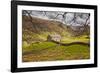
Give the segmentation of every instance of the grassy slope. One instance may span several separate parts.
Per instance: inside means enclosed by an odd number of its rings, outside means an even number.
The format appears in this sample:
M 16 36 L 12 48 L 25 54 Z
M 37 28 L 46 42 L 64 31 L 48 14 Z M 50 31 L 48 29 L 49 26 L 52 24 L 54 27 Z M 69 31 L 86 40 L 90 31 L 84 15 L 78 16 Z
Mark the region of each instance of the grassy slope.
M 89 41 L 89 39 L 85 37 L 87 36 L 85 35 L 78 37 L 64 37 L 62 38 L 62 42 L 65 43 L 78 42 L 76 41 L 80 42 L 83 42 L 88 43 Z
M 70 60 L 85 59 L 89 59 L 89 47 L 88 46 L 78 45 L 79 44 L 68 46 L 59 46 L 61 45 L 54 46 L 57 44 L 50 42 L 41 42 L 43 43 L 33 44 L 31 45 L 25 48 L 24 48 L 23 52 L 24 56 L 23 54 L 23 60 L 24 62 L 39 61 L 46 61 L 61 60 Z M 30 53 L 26 54 L 28 53 L 24 54 L 26 52 L 27 52 L 30 51 Z M 54 47 L 49 47 L 52 46 Z
M 22 20 L 23 24 L 22 22 L 23 26 L 22 24 L 23 29 L 22 33 L 23 33 L 22 37 L 23 41 L 30 42 L 30 43 L 34 41 L 43 41 L 47 40 L 47 36 L 50 34 L 52 34 L 56 33 L 61 35 L 62 36 L 66 35 L 68 32 L 66 32 L 66 30 L 67 26 L 61 23 L 62 22 L 47 20 L 33 17 L 32 24 L 29 20 L 28 22 L 29 18 L 27 16 L 23 16 L 23 22 Z

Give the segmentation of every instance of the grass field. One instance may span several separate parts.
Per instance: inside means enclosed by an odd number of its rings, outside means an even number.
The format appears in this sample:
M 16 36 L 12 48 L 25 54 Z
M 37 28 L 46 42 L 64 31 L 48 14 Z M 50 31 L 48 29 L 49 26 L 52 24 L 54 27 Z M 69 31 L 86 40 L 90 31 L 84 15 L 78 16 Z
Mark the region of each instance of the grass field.
M 43 61 L 48 61 L 63 60 L 72 60 L 85 59 L 89 59 L 90 57 L 90 50 L 89 46 L 76 44 L 75 45 L 65 46 L 59 45 L 52 42 L 42 42 L 38 43 L 33 43 L 29 45 L 25 46 L 23 46 L 23 60 L 22 58 L 23 62 L 28 62 Z

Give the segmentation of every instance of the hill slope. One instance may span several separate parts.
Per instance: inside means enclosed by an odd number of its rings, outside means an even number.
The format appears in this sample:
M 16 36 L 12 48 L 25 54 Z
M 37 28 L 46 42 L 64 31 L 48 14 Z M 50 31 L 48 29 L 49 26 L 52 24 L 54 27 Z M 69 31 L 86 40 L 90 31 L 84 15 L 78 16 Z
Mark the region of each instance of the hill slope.
M 39 41 L 46 40 L 48 34 L 52 34 L 56 33 L 61 35 L 65 35 L 66 32 L 67 34 L 66 30 L 67 26 L 62 23 L 58 21 L 54 21 L 42 19 L 34 17 L 32 18 L 32 22 L 28 16 L 23 16 L 22 21 L 22 29 L 23 37 L 23 41 Z
M 23 16 L 23 29 L 26 29 L 35 33 L 40 33 L 41 31 L 45 31 L 52 32 L 61 33 L 61 32 L 66 30 L 66 25 L 63 24 L 63 23 L 56 21 L 47 20 L 34 17 L 33 17 L 31 22 L 30 19 L 28 16 Z

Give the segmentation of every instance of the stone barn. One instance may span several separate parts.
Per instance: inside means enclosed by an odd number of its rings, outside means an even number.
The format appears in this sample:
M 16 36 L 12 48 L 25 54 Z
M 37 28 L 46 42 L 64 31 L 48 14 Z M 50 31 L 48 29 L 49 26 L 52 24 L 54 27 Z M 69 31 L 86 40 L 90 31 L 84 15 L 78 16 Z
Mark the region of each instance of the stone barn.
M 57 34 L 55 35 L 48 35 L 47 37 L 47 41 L 55 41 L 60 42 L 61 40 L 61 36 Z

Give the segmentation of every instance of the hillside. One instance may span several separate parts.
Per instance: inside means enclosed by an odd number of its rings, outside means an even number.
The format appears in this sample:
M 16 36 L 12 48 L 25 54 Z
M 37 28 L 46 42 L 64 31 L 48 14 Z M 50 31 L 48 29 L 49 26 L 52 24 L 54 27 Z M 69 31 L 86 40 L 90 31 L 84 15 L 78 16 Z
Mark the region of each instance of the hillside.
M 67 40 L 68 42 L 68 39 L 73 41 L 74 39 L 75 41 L 75 36 L 76 38 L 81 36 L 80 40 L 82 38 L 83 40 L 84 36 L 88 38 L 89 38 L 88 34 L 89 36 L 89 28 L 90 30 L 89 26 L 85 26 L 87 27 L 85 29 L 84 26 L 74 26 L 66 25 L 58 21 L 55 21 L 43 19 L 34 17 L 33 16 L 31 21 L 30 18 L 31 17 L 25 16 L 23 14 L 22 23 L 23 21 L 22 25 L 23 29 L 22 28 L 23 38 L 22 37 L 23 41 L 30 42 L 28 43 L 32 42 L 36 41 L 34 42 L 39 41 L 46 41 L 47 40 L 47 36 L 51 34 L 56 34 L 54 33 L 61 35 L 62 39 L 62 41 L 66 41 Z
M 44 31 L 53 32 L 60 33 L 64 31 L 65 31 L 67 26 L 60 22 L 56 21 L 47 20 L 34 17 L 32 18 L 32 22 L 31 22 L 29 17 L 27 16 L 23 16 L 23 29 L 25 30 L 26 29 L 35 33 L 41 33 L 39 32 Z
M 22 23 L 23 21 L 22 25 L 23 29 L 22 30 L 23 36 L 23 40 L 26 41 L 37 41 L 35 40 L 40 41 L 46 40 L 47 35 L 50 34 L 56 33 L 62 35 L 62 36 L 66 34 L 64 33 L 68 33 L 66 31 L 67 26 L 61 23 L 62 22 L 47 20 L 33 17 L 31 22 L 30 19 L 28 16 L 23 16 Z

